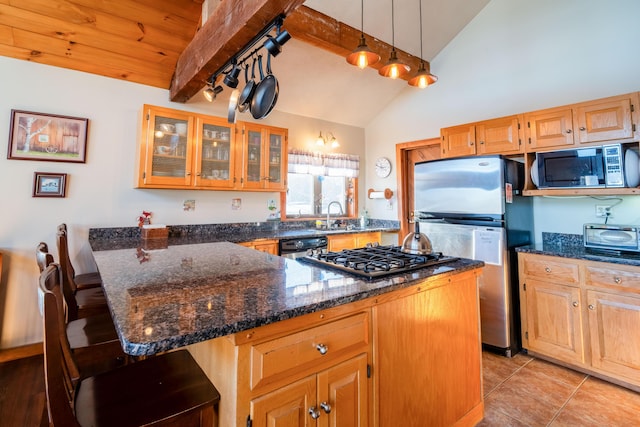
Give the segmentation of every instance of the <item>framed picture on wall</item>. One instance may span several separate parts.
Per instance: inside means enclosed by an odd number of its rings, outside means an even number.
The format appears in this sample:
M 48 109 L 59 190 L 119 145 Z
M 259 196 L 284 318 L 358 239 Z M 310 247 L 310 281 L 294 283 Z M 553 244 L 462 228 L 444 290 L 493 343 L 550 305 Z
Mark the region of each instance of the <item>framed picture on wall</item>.
M 61 173 L 57 173 L 35 172 L 34 175 L 33 197 L 65 197 L 66 191 L 66 182 L 67 174 Z
M 88 123 L 89 119 L 16 110 L 12 110 L 11 115 L 9 140 L 8 159 L 33 160 L 67 162 L 86 163 L 86 154 Z

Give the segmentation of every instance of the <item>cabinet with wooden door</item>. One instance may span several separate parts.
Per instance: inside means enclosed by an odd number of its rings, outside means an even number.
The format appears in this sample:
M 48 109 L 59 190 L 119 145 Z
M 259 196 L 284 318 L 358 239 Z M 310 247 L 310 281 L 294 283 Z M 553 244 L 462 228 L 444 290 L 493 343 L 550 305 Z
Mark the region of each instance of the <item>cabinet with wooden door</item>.
M 244 189 L 278 191 L 286 190 L 287 142 L 288 134 L 286 129 L 243 122 L 240 123 L 242 135 L 242 159 L 240 187 Z
M 243 123 L 229 124 L 227 119 L 159 107 L 144 105 L 142 113 L 142 130 L 139 145 L 139 159 L 136 186 L 140 188 L 195 189 L 213 190 L 282 191 L 286 190 L 287 154 L 287 129 Z M 242 138 L 238 134 L 238 129 L 242 129 Z
M 225 403 L 220 406 L 220 425 L 246 425 L 248 419 L 252 426 L 368 426 L 371 409 L 371 381 L 368 375 L 371 362 L 371 315 L 369 304 L 355 303 L 337 307 L 279 322 L 191 346 L 190 351 L 221 392 Z
M 381 232 L 366 232 L 364 233 L 351 233 L 328 235 L 328 251 L 339 251 L 345 249 L 351 249 L 364 247 L 368 244 L 381 244 Z
M 167 108 L 144 105 L 142 113 L 142 133 L 139 148 L 139 169 L 137 186 L 143 188 L 196 188 L 229 189 L 234 186 L 235 138 L 235 126 L 227 123 L 225 119 L 199 115 Z
M 252 427 L 287 427 L 316 425 L 329 427 L 352 426 L 368 426 L 367 383 L 367 354 L 362 354 L 349 360 L 278 390 L 272 392 L 251 401 Z
M 272 239 L 261 239 L 263 240 L 258 240 L 246 242 L 241 242 L 237 244 L 264 252 L 269 253 L 274 255 L 278 255 L 278 240 Z
M 637 124 L 638 120 L 638 92 L 595 100 L 559 107 L 531 112 L 524 114 L 526 151 L 548 151 L 552 149 L 562 149 L 571 148 L 578 145 L 597 143 L 597 144 L 623 142 L 632 142 L 638 138 Z
M 636 331 L 640 318 L 640 267 L 534 254 L 519 253 L 521 313 L 522 321 L 523 345 L 531 354 L 559 361 L 590 374 L 612 381 L 640 392 L 640 337 Z
M 579 265 L 566 259 L 559 260 L 551 257 L 524 255 L 520 254 L 519 259 L 520 289 L 522 313 L 521 320 L 523 335 L 523 345 L 530 351 L 543 353 L 565 362 L 582 364 L 585 360 L 583 341 L 581 296 L 579 284 Z
M 441 139 L 442 157 L 445 158 L 475 155 L 504 154 L 517 154 L 523 152 L 521 125 L 522 117 L 517 115 L 446 128 L 441 129 Z

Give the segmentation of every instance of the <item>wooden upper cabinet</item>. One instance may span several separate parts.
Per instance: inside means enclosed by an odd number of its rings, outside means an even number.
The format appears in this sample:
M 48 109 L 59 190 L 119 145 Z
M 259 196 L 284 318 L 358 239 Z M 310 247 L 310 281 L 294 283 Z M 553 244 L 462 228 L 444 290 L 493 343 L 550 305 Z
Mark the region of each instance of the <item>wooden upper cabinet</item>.
M 477 154 L 481 155 L 488 154 L 514 154 L 523 152 L 521 141 L 522 139 L 520 122 L 522 116 L 510 116 L 481 122 L 476 124 Z
M 551 109 L 525 114 L 524 119 L 526 124 L 525 131 L 525 138 L 527 151 L 536 151 L 549 148 L 568 148 L 574 144 L 573 131 L 573 112 L 571 108 L 561 108 L 559 109 Z
M 442 129 L 441 132 L 441 140 L 442 158 L 456 157 L 474 155 L 476 154 L 476 127 L 473 125 L 461 125 Z
M 522 137 L 520 126 L 521 116 L 511 116 L 441 129 L 441 136 L 442 158 L 476 155 L 501 154 L 517 154 L 523 152 L 521 141 Z
M 634 94 L 581 104 L 574 111 L 574 122 L 577 129 L 576 136 L 578 139 L 579 143 L 584 143 L 625 140 L 632 141 L 635 133 L 633 116 L 637 105 L 637 93 Z

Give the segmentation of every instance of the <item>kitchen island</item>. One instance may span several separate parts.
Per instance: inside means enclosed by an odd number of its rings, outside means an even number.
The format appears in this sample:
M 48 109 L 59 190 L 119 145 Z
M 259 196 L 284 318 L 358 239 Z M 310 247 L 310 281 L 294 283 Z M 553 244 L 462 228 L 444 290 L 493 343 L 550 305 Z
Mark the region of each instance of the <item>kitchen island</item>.
M 105 293 L 125 351 L 133 355 L 150 355 L 186 345 L 221 393 L 220 426 L 245 425 L 249 416 L 256 427 L 272 420 L 317 418 L 334 420 L 339 425 L 453 425 L 474 425 L 483 416 L 477 283 L 483 262 L 463 259 L 402 274 L 370 280 L 245 248 L 229 242 L 172 245 L 156 250 L 144 250 L 139 247 L 108 249 L 105 243 L 94 246 L 94 257 L 103 279 Z

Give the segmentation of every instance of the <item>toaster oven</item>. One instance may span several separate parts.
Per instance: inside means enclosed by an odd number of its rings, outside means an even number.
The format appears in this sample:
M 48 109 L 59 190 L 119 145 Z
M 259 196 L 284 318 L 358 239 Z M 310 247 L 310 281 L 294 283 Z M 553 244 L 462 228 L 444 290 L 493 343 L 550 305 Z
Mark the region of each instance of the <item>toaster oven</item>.
M 640 253 L 640 226 L 626 225 L 600 224 L 584 224 L 583 241 L 586 248 L 623 252 L 631 252 Z

